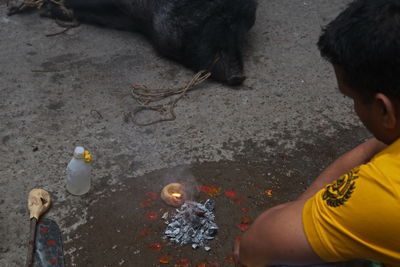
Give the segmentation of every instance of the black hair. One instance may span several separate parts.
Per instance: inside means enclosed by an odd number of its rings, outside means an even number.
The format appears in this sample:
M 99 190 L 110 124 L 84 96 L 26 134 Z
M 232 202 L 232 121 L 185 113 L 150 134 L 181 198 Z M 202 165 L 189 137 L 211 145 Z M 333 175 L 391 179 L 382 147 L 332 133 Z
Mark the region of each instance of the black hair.
M 383 93 L 389 97 L 400 99 L 400 0 L 355 0 L 335 19 L 324 28 L 318 42 L 318 46 L 322 56 L 331 63 L 340 67 L 344 73 L 344 80 L 345 84 L 367 99 L 379 92 Z

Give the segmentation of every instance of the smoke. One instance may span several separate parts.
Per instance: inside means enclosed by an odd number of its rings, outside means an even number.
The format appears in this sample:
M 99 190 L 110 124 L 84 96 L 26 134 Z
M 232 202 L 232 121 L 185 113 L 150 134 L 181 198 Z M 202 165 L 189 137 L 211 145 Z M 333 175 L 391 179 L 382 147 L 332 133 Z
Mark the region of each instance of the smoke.
M 189 165 L 187 166 L 181 166 L 170 169 L 167 170 L 162 179 L 165 186 L 166 185 L 172 183 L 180 183 L 182 186 L 184 192 L 185 198 L 185 200 L 192 200 L 197 196 L 199 192 L 198 189 L 198 185 L 196 180 L 191 171 L 191 166 Z

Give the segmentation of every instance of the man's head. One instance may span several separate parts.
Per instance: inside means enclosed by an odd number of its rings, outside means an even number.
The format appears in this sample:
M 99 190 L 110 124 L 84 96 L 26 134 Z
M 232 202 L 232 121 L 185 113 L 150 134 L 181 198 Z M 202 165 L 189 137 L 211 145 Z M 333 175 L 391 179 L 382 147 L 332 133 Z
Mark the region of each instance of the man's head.
M 357 114 L 366 127 L 380 140 L 389 144 L 400 137 L 400 0 L 356 0 L 324 29 L 318 43 L 322 56 L 334 65 L 339 85 L 339 89 L 354 100 L 355 109 Z

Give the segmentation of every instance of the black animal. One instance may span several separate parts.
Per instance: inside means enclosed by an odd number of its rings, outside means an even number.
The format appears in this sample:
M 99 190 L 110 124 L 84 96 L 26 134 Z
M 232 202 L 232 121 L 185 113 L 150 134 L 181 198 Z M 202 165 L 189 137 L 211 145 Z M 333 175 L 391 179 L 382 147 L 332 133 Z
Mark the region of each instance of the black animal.
M 255 24 L 256 0 L 63 0 L 64 6 L 73 11 L 73 15 L 79 22 L 90 23 L 122 30 L 138 31 L 147 36 L 162 55 L 171 58 L 196 71 L 207 69 L 211 71 L 213 79 L 231 85 L 240 85 L 245 79 L 243 72 L 242 49 L 247 32 Z M 60 6 L 48 0 L 46 5 L 52 17 L 64 20 L 72 19 Z

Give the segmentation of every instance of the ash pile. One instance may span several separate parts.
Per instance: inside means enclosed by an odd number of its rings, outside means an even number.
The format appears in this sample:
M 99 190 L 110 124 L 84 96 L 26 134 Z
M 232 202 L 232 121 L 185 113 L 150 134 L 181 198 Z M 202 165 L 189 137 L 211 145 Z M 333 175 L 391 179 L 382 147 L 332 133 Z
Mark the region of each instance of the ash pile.
M 218 231 L 218 227 L 215 221 L 215 216 L 213 212 L 215 206 L 215 202 L 209 198 L 204 204 L 192 201 L 186 201 L 180 208 L 176 210 L 178 212 L 172 217 L 172 223 L 166 222 L 168 225 L 166 229 L 165 234 L 171 241 L 177 244 L 182 245 L 191 243 L 194 250 L 199 247 L 203 247 L 208 252 L 211 248 L 206 244 L 215 237 Z M 163 218 L 167 220 L 168 214 L 164 214 Z

